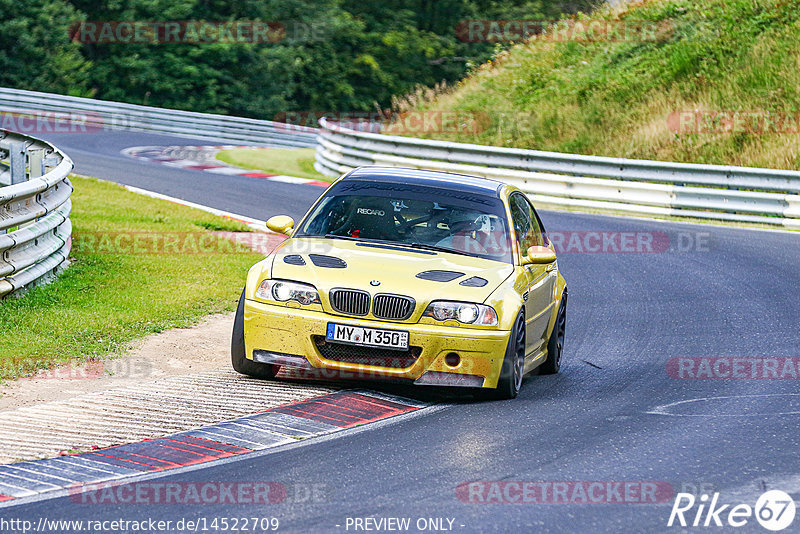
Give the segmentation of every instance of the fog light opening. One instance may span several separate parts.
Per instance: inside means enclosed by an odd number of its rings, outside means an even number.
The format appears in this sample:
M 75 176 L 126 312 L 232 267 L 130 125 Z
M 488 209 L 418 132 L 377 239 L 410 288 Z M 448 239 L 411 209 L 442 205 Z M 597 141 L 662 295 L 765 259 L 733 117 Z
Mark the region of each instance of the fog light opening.
M 461 362 L 461 357 L 457 353 L 451 352 L 445 356 L 444 360 L 446 365 L 450 367 L 458 367 Z

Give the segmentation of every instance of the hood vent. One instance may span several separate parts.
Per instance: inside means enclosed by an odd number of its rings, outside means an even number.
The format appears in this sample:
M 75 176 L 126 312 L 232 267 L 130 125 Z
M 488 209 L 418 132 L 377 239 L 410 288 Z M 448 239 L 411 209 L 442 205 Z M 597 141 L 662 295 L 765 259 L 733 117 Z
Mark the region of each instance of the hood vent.
M 422 272 L 416 275 L 416 277 L 425 280 L 440 282 L 450 282 L 464 275 L 464 273 L 460 272 L 441 270 L 431 270 Z
M 463 281 L 458 285 L 469 287 L 483 287 L 487 285 L 489 281 L 480 277 L 474 276 L 470 278 Z
M 314 265 L 318 267 L 329 268 L 346 268 L 347 266 L 346 262 L 339 258 L 331 256 L 315 254 L 310 254 L 309 257 L 311 261 Z
M 301 266 L 306 265 L 305 260 L 299 255 L 288 255 L 283 257 L 283 261 L 287 264 Z

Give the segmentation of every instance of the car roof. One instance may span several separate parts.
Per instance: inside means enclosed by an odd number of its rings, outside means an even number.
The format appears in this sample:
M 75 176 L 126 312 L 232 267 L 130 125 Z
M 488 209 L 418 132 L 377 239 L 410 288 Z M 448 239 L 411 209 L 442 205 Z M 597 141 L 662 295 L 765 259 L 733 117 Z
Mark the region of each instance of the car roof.
M 472 176 L 436 171 L 394 167 L 364 166 L 356 169 L 342 178 L 341 182 L 354 180 L 365 181 L 373 181 L 385 183 L 396 183 L 411 184 L 423 186 L 444 188 L 455 191 L 500 197 L 500 192 L 504 184 L 498 181 Z

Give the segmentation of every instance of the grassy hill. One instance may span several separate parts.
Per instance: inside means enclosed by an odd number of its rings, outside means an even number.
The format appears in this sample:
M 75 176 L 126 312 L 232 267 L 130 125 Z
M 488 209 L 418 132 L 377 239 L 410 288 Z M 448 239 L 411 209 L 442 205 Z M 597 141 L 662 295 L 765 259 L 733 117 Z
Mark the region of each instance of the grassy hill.
M 650 0 L 581 17 L 582 24 L 596 23 L 637 25 L 648 24 L 652 30 L 630 39 L 605 38 L 602 31 L 594 41 L 578 33 L 574 20 L 562 37 L 542 36 L 511 46 L 445 93 L 428 97 L 423 90 L 396 103 L 400 110 L 463 110 L 489 115 L 480 132 L 436 133 L 436 138 L 484 144 L 610 156 L 793 169 L 800 167 L 800 0 Z

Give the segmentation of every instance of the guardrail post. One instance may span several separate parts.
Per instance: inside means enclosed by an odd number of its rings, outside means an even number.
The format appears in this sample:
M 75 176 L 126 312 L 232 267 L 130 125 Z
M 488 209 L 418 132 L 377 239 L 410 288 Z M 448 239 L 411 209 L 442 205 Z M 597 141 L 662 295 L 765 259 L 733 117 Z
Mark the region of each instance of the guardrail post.
M 48 172 L 57 166 L 59 162 L 59 158 L 53 155 L 50 155 L 43 158 L 43 165 L 45 172 Z
M 44 155 L 44 149 L 34 149 L 28 151 L 28 156 L 29 178 L 30 179 L 38 178 L 45 174 Z
M 9 162 L 11 178 L 11 185 L 21 183 L 27 181 L 26 170 L 26 145 L 22 142 L 11 142 L 9 149 Z

